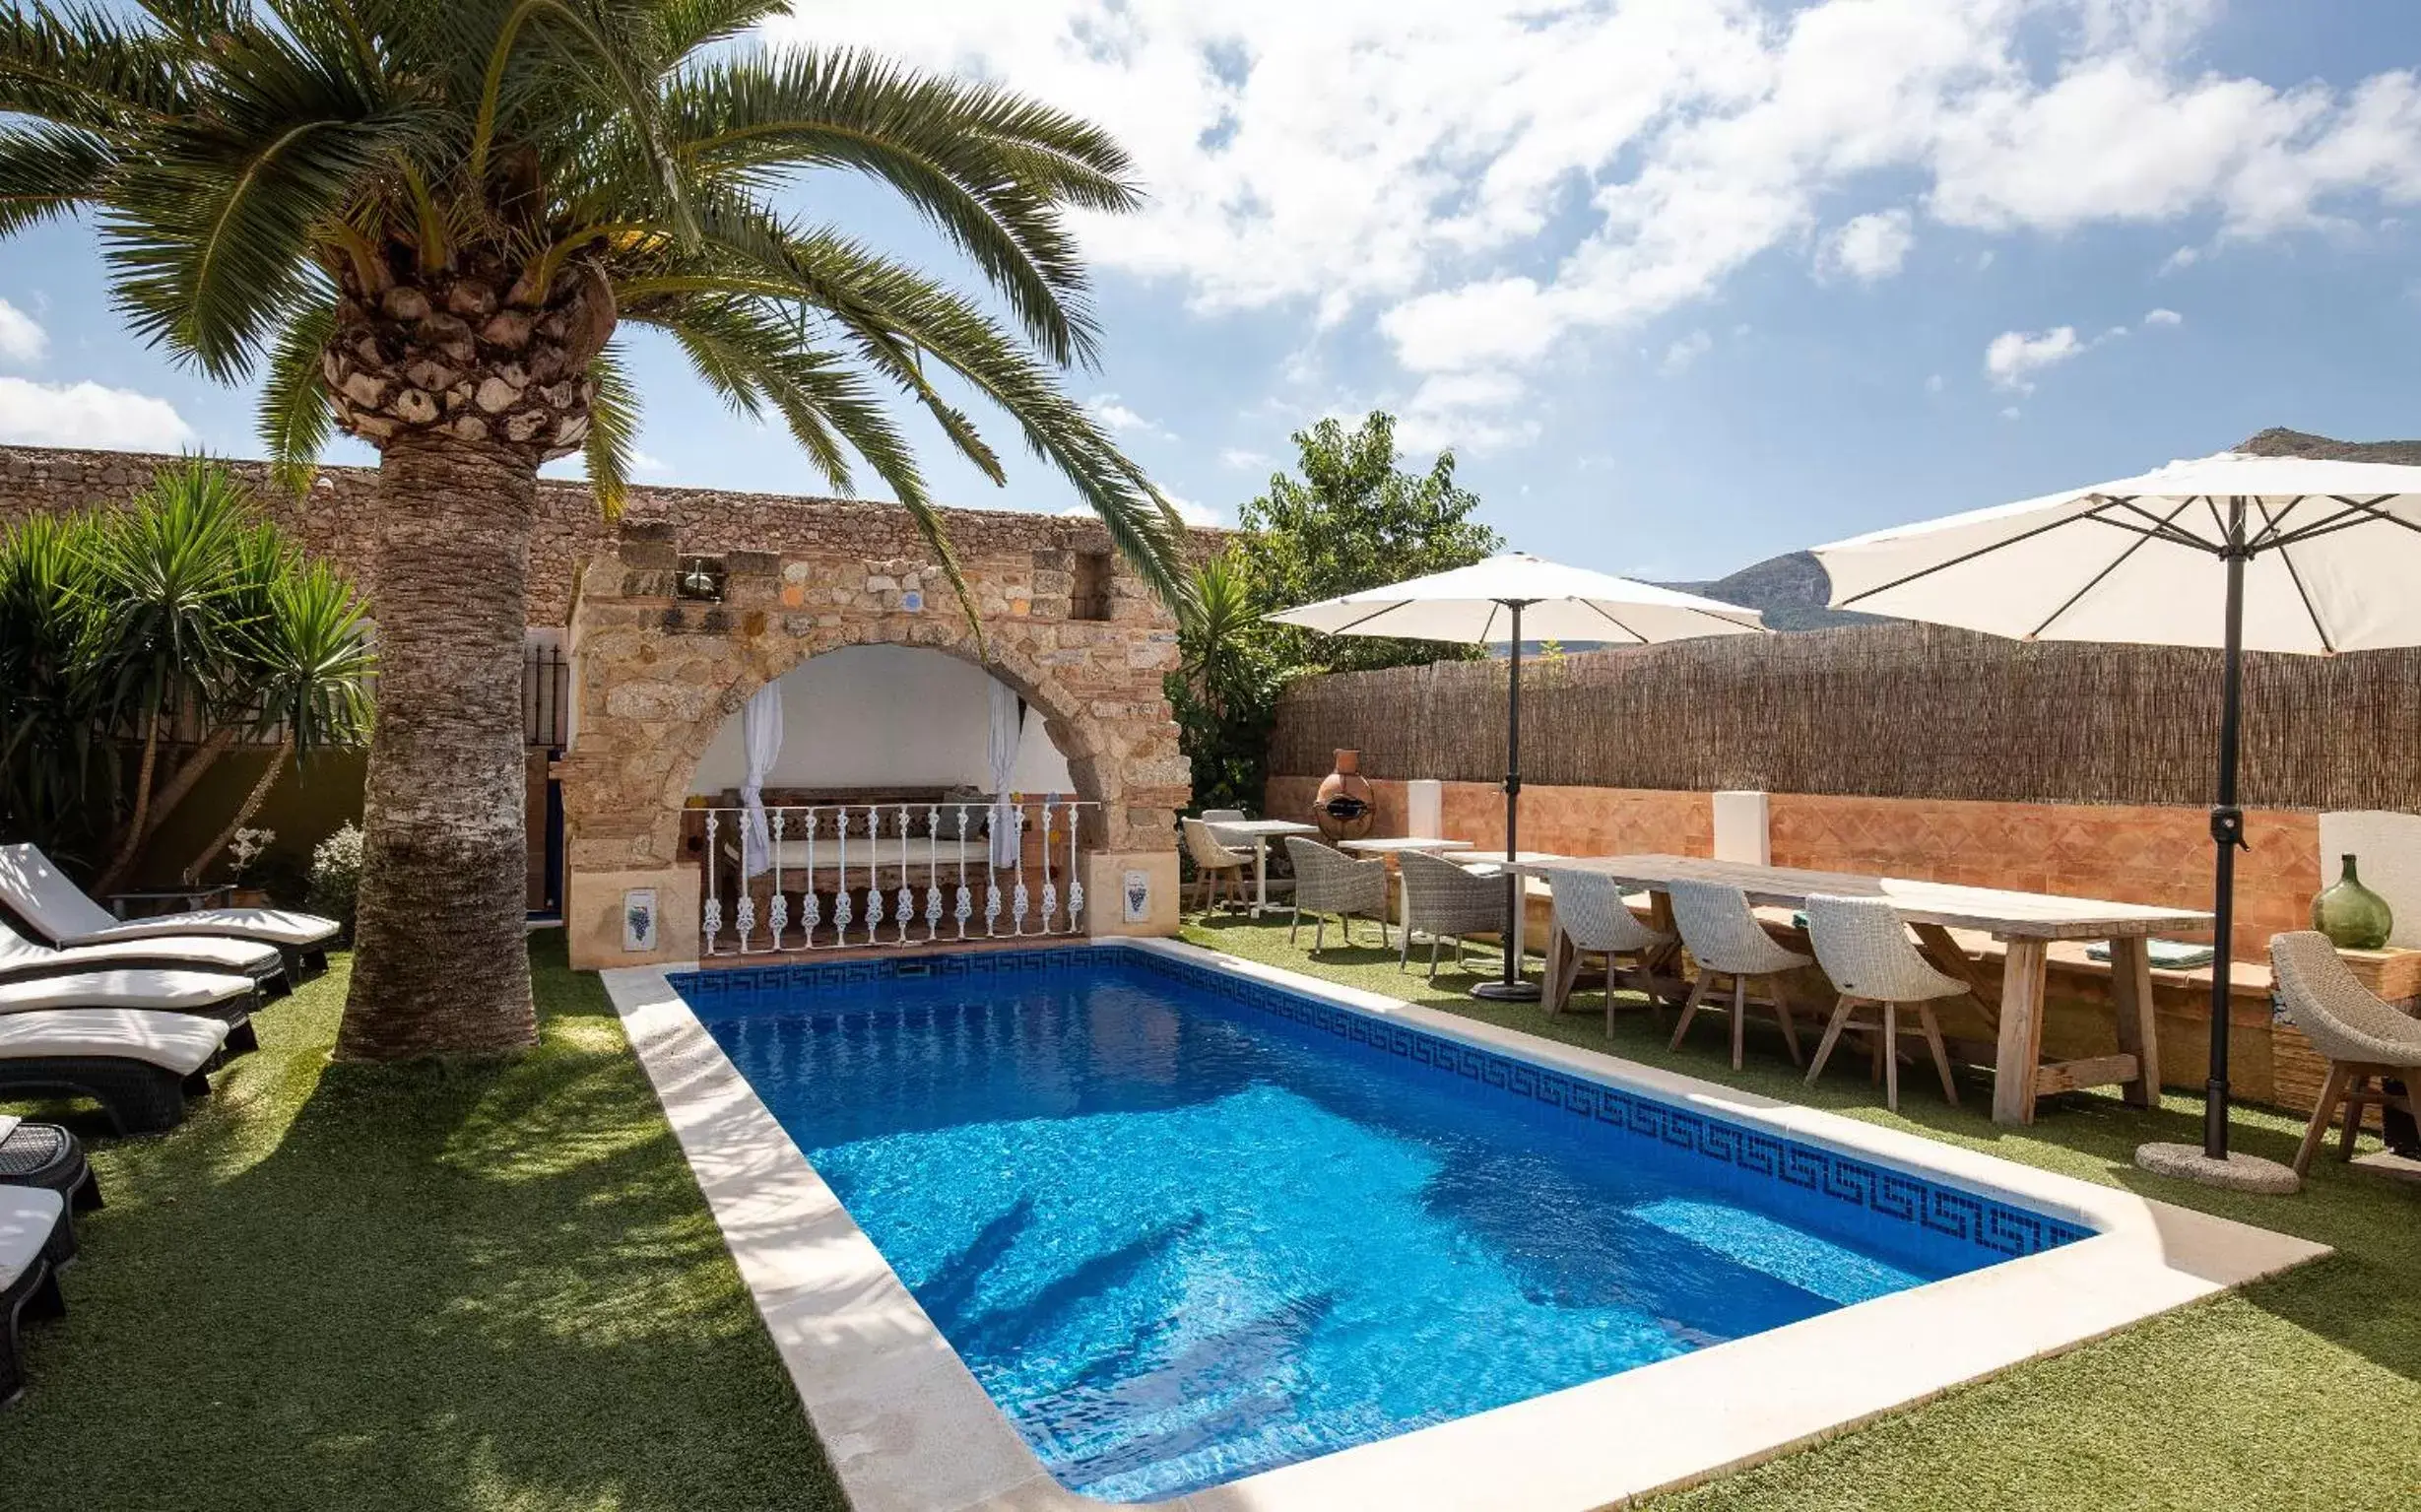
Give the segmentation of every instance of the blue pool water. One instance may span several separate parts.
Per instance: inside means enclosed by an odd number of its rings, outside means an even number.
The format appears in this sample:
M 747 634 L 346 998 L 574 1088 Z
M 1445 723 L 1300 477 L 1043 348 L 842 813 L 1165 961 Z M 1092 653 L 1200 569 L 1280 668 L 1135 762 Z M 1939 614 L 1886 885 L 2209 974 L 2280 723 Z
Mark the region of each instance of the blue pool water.
M 2080 1230 L 2027 1210 L 1758 1133 L 1193 964 L 1127 949 L 960 956 L 917 965 L 843 963 L 676 977 L 677 986 L 1052 1474 L 1070 1488 L 1106 1499 L 1155 1499 L 1538 1395 L 2082 1236 Z

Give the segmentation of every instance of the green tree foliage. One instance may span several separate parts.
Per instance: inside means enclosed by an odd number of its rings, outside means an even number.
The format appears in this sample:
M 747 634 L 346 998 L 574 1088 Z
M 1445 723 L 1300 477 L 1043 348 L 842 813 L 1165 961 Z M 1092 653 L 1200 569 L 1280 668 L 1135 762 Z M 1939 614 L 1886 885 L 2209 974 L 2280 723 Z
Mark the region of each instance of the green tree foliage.
M 1267 749 L 1276 697 L 1293 671 L 1279 661 L 1276 636 L 1260 620 L 1266 610 L 1243 551 L 1234 546 L 1197 570 L 1180 611 L 1181 667 L 1165 684 L 1180 729 L 1182 747 L 1192 763 L 1195 802 L 1198 808 L 1259 808 L 1266 774 Z
M 1400 468 L 1393 416 L 1375 411 L 1351 431 L 1332 418 L 1293 435 L 1301 477 L 1275 476 L 1268 493 L 1241 507 L 1240 522 L 1250 536 L 1250 562 L 1269 610 L 1304 604 L 1472 564 L 1503 547 L 1495 530 L 1471 518 L 1480 499 L 1456 484 L 1453 451 L 1441 451 L 1425 473 Z M 1326 635 L 1290 627 L 1275 627 L 1282 661 L 1334 672 L 1474 658 L 1482 649 L 1431 641 Z
M 128 507 L 63 517 L 33 516 L 0 534 L 0 833 L 35 840 L 62 858 L 118 875 L 220 756 L 244 736 L 277 742 L 277 758 L 359 743 L 368 731 L 371 665 L 357 590 L 324 565 L 307 561 L 224 468 L 197 461 L 164 470 Z M 224 832 L 248 819 L 263 783 Z M 216 844 L 188 872 L 208 864 Z
M 1166 682 L 1192 766 L 1197 807 L 1259 809 L 1266 780 L 1267 751 L 1278 696 L 1293 678 L 1306 673 L 1415 664 L 1479 655 L 1479 650 L 1439 642 L 1324 635 L 1263 621 L 1273 611 L 1470 564 L 1501 548 L 1495 531 L 1471 519 L 1479 498 L 1454 483 L 1454 455 L 1442 451 L 1425 473 L 1399 469 L 1392 416 L 1376 411 L 1350 432 L 1333 419 L 1294 434 L 1300 477 L 1276 475 L 1268 493 L 1240 510 L 1244 533 L 1224 554 L 1197 569 L 1181 612 L 1182 668 Z

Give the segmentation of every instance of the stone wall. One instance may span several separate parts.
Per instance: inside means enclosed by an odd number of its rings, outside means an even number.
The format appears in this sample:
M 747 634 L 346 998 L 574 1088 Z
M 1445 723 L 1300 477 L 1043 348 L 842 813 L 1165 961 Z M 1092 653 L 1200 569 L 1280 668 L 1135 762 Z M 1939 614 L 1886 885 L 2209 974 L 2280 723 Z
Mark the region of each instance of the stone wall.
M 952 521 L 952 540 L 980 614 L 979 637 L 931 559 L 895 511 L 854 505 L 818 513 L 818 529 L 770 551 L 753 547 L 750 516 L 719 520 L 692 497 L 687 521 L 631 518 L 584 567 L 570 630 L 577 715 L 571 749 L 560 764 L 567 823 L 567 923 L 575 965 L 636 963 L 620 950 L 621 897 L 629 887 L 655 887 L 663 908 L 660 959 L 687 959 L 697 953 L 697 860 L 683 853 L 683 810 L 696 763 L 719 727 L 760 687 L 813 655 L 846 645 L 891 641 L 972 660 L 1019 690 L 1067 760 L 1080 797 L 1096 804 L 1079 837 L 1090 856 L 1087 893 L 1105 902 L 1088 915 L 1095 933 L 1108 928 L 1119 870 L 1139 867 L 1154 877 L 1154 932 L 1173 932 L 1175 921 L 1175 815 L 1190 799 L 1190 771 L 1161 683 L 1178 658 L 1175 621 L 1145 586 L 1117 566 L 1109 571 L 1102 619 L 1072 619 L 1080 554 L 1109 549 L 1097 526 L 1048 517 L 968 515 Z M 675 597 L 676 563 L 688 555 L 718 558 L 726 575 L 720 604 Z
M 922 563 L 928 552 L 905 511 L 894 505 L 807 495 L 795 496 L 682 488 L 634 487 L 622 517 L 630 523 L 666 527 L 690 550 L 816 554 L 829 552 Z M 39 511 L 62 511 L 123 502 L 178 458 L 157 454 L 0 445 L 0 523 Z M 262 462 L 230 462 L 229 466 L 251 484 L 271 512 L 311 551 L 333 559 L 375 597 L 370 547 L 377 516 L 373 468 L 326 467 L 300 498 L 273 487 Z M 604 520 L 585 482 L 543 481 L 531 553 L 529 624 L 559 627 L 568 622 L 578 564 L 612 543 L 615 528 Z M 1007 558 L 1039 552 L 1108 553 L 1108 532 L 1090 519 L 977 509 L 944 510 L 948 538 L 964 557 Z

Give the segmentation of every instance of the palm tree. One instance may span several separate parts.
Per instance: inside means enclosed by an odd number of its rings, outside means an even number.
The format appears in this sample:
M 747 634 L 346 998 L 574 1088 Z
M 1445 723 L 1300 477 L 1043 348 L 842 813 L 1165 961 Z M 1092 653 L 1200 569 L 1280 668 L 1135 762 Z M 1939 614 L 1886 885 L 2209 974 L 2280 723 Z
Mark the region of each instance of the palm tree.
M 624 324 L 664 331 L 711 388 L 742 414 L 777 419 L 838 492 L 861 460 L 914 515 L 953 583 L 958 579 L 895 408 L 919 412 L 997 484 L 1002 462 L 951 395 L 969 390 L 1006 412 L 1029 449 L 1065 473 L 1144 577 L 1176 596 L 1178 523 L 1163 499 L 1058 384 L 1059 369 L 1094 359 L 1096 334 L 1066 212 L 1130 210 L 1139 200 L 1123 151 L 1095 126 L 1002 89 L 917 75 L 853 51 L 768 52 L 740 38 L 783 0 L 149 0 L 135 16 L 35 2 L 0 18 L 0 112 L 30 118 L 0 129 L 0 234 L 57 214 L 97 212 L 120 308 L 136 332 L 223 382 L 263 374 L 261 432 L 292 481 L 337 428 L 379 450 L 381 515 L 369 585 L 380 646 L 379 713 L 365 793 L 366 862 L 352 988 L 338 1053 L 363 1059 L 512 1049 L 534 1036 L 522 919 L 524 848 L 518 688 L 527 548 L 541 463 L 579 451 L 604 507 L 621 501 L 636 427 L 636 399 L 616 334 Z M 906 200 L 975 266 L 1005 314 L 785 206 L 805 169 L 870 174 Z

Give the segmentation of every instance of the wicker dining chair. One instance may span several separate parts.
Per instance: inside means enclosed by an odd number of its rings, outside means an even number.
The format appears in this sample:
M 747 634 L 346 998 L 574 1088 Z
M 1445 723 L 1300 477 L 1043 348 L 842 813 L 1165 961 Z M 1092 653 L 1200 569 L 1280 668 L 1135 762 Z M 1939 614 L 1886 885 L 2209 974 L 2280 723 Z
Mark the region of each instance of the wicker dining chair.
M 2340 1105 L 2344 1109 L 2338 1158 L 2351 1160 L 2365 1106 L 2393 1107 L 2412 1114 L 2421 1100 L 2412 1089 L 2421 1076 L 2421 1023 L 2388 1005 L 2360 982 L 2323 934 L 2303 931 L 2276 935 L 2269 946 L 2278 997 L 2292 1022 L 2329 1062 L 2326 1080 L 2293 1163 L 2298 1174 L 2305 1174 Z M 2397 1095 L 2372 1083 L 2397 1079 L 2407 1090 Z
M 1966 994 L 1969 985 L 1938 970 L 1917 950 L 1898 911 L 1885 899 L 1810 894 L 1805 901 L 1809 935 L 1817 961 L 1841 995 L 1806 1073 L 1806 1084 L 1814 1085 L 1843 1032 L 1855 1030 L 1867 1037 L 1872 1059 L 1884 1078 L 1887 1106 L 1896 1112 L 1899 1088 L 1898 1046 L 1903 1032 L 1898 1006 L 1912 1005 L 1949 1103 L 1959 1103 L 1954 1076 L 1931 1001 Z
M 1223 808 L 1202 810 L 1199 818 L 1210 827 L 1212 841 L 1228 848 L 1250 851 L 1251 846 L 1248 840 L 1231 834 L 1222 833 L 1219 826 L 1226 823 L 1245 822 L 1248 817 L 1242 809 Z
M 1753 1005 L 1769 1009 L 1781 1028 L 1793 1065 L 1803 1064 L 1795 1022 L 1781 977 L 1812 963 L 1811 958 L 1782 948 L 1767 935 L 1740 888 L 1677 880 L 1667 884 L 1677 931 L 1698 971 L 1669 1046 L 1677 1051 L 1699 1010 L 1706 1005 L 1718 978 L 1729 978 L 1732 1065 L 1734 1070 L 1742 1068 L 1745 1011 Z M 1751 998 L 1749 984 L 1764 981 L 1767 997 Z
M 1384 858 L 1357 860 L 1303 836 L 1291 835 L 1284 837 L 1295 878 L 1289 945 L 1294 943 L 1301 915 L 1308 910 L 1315 915 L 1314 953 L 1323 948 L 1326 915 L 1337 914 L 1347 945 L 1351 945 L 1350 918 L 1358 914 L 1380 923 L 1383 947 L 1388 941 L 1387 911 L 1388 876 Z
M 1205 820 L 1184 817 L 1180 822 L 1188 855 L 1196 870 L 1199 881 L 1197 907 L 1204 910 L 1211 908 L 1216 892 L 1225 891 L 1236 903 L 1247 901 L 1242 876 L 1252 863 L 1252 853 L 1231 849 L 1219 843 Z
M 1464 967 L 1465 935 L 1489 932 L 1505 938 L 1508 918 L 1506 886 L 1501 875 L 1475 876 L 1455 863 L 1424 852 L 1407 851 L 1399 855 L 1404 902 L 1399 970 L 1407 970 L 1413 934 L 1422 932 L 1430 937 L 1429 981 L 1435 981 L 1441 945 L 1450 938 L 1456 946 L 1456 967 Z
M 1606 958 L 1605 1027 L 1608 1038 L 1612 1035 L 1617 992 L 1623 980 L 1646 986 L 1653 957 L 1672 942 L 1673 937 L 1639 922 L 1626 901 L 1618 882 L 1601 873 L 1576 870 L 1554 870 L 1545 874 L 1552 893 L 1553 930 L 1565 943 L 1558 973 L 1548 987 L 1548 1013 L 1559 1013 L 1569 996 L 1583 953 L 1600 953 Z M 1622 965 L 1624 955 L 1632 958 L 1632 966 Z

